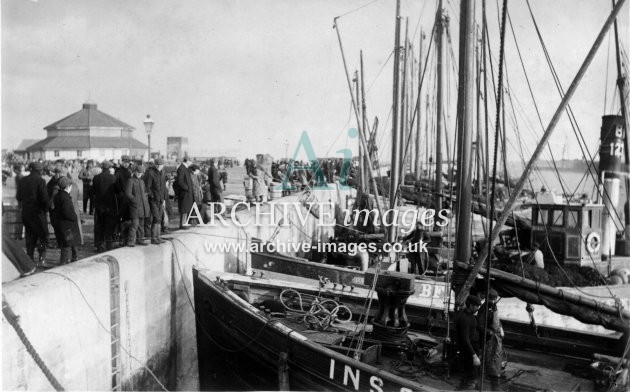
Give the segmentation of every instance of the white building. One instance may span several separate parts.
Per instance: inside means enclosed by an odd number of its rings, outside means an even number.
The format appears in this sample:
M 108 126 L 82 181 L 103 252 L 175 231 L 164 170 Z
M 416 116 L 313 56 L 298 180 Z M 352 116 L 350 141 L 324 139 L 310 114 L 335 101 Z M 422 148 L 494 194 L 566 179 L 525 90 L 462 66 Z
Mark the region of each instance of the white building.
M 31 159 L 55 160 L 60 159 L 93 159 L 97 160 L 112 159 L 118 159 L 123 155 L 129 155 L 133 158 L 147 158 L 148 146 L 132 137 L 135 128 L 109 115 L 98 110 L 96 103 L 84 103 L 82 109 L 44 128 L 48 134 L 46 138 L 30 146 L 26 149 L 29 153 Z

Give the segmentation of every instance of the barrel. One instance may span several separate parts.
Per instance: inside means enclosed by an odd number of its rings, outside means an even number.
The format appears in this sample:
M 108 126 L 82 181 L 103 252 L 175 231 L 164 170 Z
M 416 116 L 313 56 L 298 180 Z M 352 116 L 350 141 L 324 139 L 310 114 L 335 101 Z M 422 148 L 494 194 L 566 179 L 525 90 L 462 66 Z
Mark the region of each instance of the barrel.
M 269 199 L 272 200 L 276 200 L 281 198 L 282 196 L 282 184 L 277 182 L 272 182 L 269 187 L 270 192 L 269 195 Z
M 24 236 L 24 228 L 21 215 L 21 210 L 17 205 L 13 205 L 3 204 L 2 209 L 2 219 L 3 231 L 9 234 L 10 238 L 17 240 L 21 240 Z
M 250 202 L 254 200 L 253 193 L 253 180 L 250 176 L 246 176 L 243 181 L 245 190 L 245 195 L 248 202 Z

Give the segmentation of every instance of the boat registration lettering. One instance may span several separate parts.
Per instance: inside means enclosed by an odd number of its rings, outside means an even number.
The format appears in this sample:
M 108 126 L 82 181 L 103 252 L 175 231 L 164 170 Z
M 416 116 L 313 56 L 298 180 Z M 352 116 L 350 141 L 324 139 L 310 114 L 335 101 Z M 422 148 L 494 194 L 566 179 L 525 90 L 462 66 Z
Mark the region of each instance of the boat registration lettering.
M 445 286 L 441 285 L 425 284 L 420 284 L 420 290 L 418 290 L 418 296 L 428 298 L 432 297 L 435 298 L 439 298 L 443 295 L 445 290 Z
M 360 376 L 361 374 L 359 369 L 353 369 L 350 365 L 344 364 L 343 367 L 343 375 L 339 374 L 337 376 L 341 378 L 341 381 L 345 387 L 351 385 L 354 389 L 358 391 L 360 387 Z M 385 389 L 392 389 L 390 388 L 385 388 L 383 380 L 379 376 L 372 375 L 369 379 L 370 392 L 384 392 Z M 335 371 L 337 370 L 335 359 L 331 358 L 330 360 L 329 375 L 329 379 L 334 380 L 336 379 Z M 412 392 L 412 390 L 402 386 L 399 391 L 402 392 Z

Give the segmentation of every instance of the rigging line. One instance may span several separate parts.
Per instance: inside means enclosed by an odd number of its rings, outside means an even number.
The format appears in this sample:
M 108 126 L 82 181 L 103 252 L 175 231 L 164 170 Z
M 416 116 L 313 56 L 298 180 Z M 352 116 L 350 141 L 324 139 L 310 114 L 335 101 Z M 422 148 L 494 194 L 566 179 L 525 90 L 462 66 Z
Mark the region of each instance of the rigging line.
M 110 329 L 105 326 L 98 316 L 98 315 L 85 296 L 82 289 L 80 287 L 75 281 L 66 275 L 57 272 L 49 271 L 43 271 L 40 273 L 45 274 L 56 275 L 61 277 L 70 282 L 76 287 L 84 302 L 92 313 L 100 327 L 109 335 L 115 338 L 114 334 L 112 333 Z M 160 381 L 157 377 L 144 363 L 134 356 L 125 348 L 123 344 L 119 342 L 119 347 L 131 358 L 138 362 L 142 368 L 144 368 L 154 379 L 157 383 L 163 390 L 168 392 L 168 390 Z
M 335 18 L 335 19 L 339 19 L 350 14 L 358 11 L 380 0 L 373 0 L 361 6 L 344 13 L 336 17 Z
M 371 89 L 388 63 L 392 57 L 394 53 L 394 50 L 389 51 L 389 55 L 386 60 L 381 67 L 376 76 L 366 91 L 366 94 L 370 92 Z
M 542 122 L 536 101 L 532 91 L 528 76 L 525 68 L 516 38 L 512 23 L 511 22 L 511 18 L 508 13 L 508 19 L 517 50 L 523 71 L 526 78 L 527 83 L 539 120 L 541 127 L 544 133 L 544 126 Z M 557 164 L 551 148 L 551 144 L 547 143 L 547 147 L 550 155 L 554 170 L 564 194 L 567 194 L 566 188 L 569 186 L 565 183 L 563 183 L 563 179 L 559 172 Z M 507 79 L 507 68 L 506 70 L 506 83 L 509 87 L 509 82 Z
M 205 336 L 209 339 L 220 349 L 227 352 L 234 352 L 232 353 L 240 352 L 252 345 L 260 336 L 270 322 L 268 319 L 263 324 L 263 325 L 253 338 L 246 344 L 242 347 L 237 349 L 231 349 L 226 347 L 221 344 L 206 330 L 202 322 L 197 322 L 197 325 L 201 327 L 201 330 Z M 184 288 L 187 298 L 192 310 L 196 321 L 197 321 L 197 314 L 189 291 L 184 278 L 185 276 L 181 267 L 177 253 L 178 252 L 173 252 L 180 274 L 182 278 L 182 284 Z M 185 244 L 183 241 L 177 238 L 172 238 L 179 242 L 186 248 L 191 251 Z
M 423 6 L 420 11 L 418 18 L 418 22 L 417 22 L 416 26 L 412 35 L 411 42 L 415 42 L 415 39 L 420 25 L 421 19 L 423 15 L 425 8 L 428 2 L 427 0 L 426 2 L 424 2 Z
M 344 125 L 341 130 L 337 135 L 336 139 L 335 140 L 330 146 L 328 150 L 324 156 L 328 156 L 330 152 L 334 147 L 333 147 L 337 142 L 341 136 L 342 134 L 346 133 L 349 122 L 350 123 L 352 116 L 353 111 L 352 104 L 353 103 L 350 103 L 349 114 L 348 119 Z
M 494 75 L 494 71 L 492 58 L 493 58 L 491 49 L 488 45 L 488 52 L 490 65 L 491 79 L 493 86 L 492 91 L 496 102 L 497 98 L 495 80 Z M 542 184 L 549 187 L 549 185 L 541 174 L 538 174 Z M 485 36 L 488 43 L 490 41 L 489 32 L 486 24 L 485 29 Z M 518 99 L 515 97 L 516 101 L 521 107 L 524 113 L 524 110 Z M 549 154 L 549 159 L 553 159 L 553 154 Z M 508 82 L 508 91 L 511 91 L 511 88 Z M 540 173 L 540 169 L 536 168 L 536 172 Z M 510 100 L 513 94 L 509 94 Z M 532 132 L 536 133 L 536 131 L 532 128 Z M 509 18 L 509 12 L 508 15 Z
M 539 29 L 528 0 L 526 0 L 538 37 L 546 57 L 548 65 L 552 72 L 556 86 L 562 99 L 565 95 L 564 90 L 552 62 L 543 40 Z M 591 172 L 591 177 L 595 184 L 599 183 L 596 176 L 593 172 L 595 167 L 594 160 L 594 156 L 590 153 L 583 135 L 575 119 L 571 106 L 567 104 L 566 110 L 571 119 L 572 116 L 578 131 L 574 130 L 577 138 L 584 143 L 584 149 L 580 143 L 580 147 L 584 157 L 586 160 L 587 156 L 584 152 L 585 149 L 592 164 L 592 167 L 588 165 L 589 172 Z M 602 199 L 606 198 L 611 203 L 610 196 L 604 187 L 603 191 L 601 191 L 598 186 L 597 190 L 598 194 Z M 609 213 L 614 214 L 618 221 L 621 221 L 619 213 L 615 208 L 612 211 L 608 210 Z M 622 234 L 625 231 L 625 227 L 621 227 Z
M 500 37 L 500 45 L 498 70 L 497 93 L 495 131 L 494 140 L 493 163 L 492 195 L 490 216 L 494 219 L 496 206 L 495 198 L 496 192 L 496 183 L 498 152 L 498 140 L 500 132 L 500 120 L 501 102 L 503 94 L 503 73 L 504 61 L 505 39 L 507 4 L 507 0 L 503 0 L 502 19 Z M 487 282 L 486 295 L 486 303 L 489 303 L 490 279 L 490 270 L 491 258 L 486 261 L 487 266 L 486 277 Z M 488 223 L 489 227 L 489 233 L 487 242 L 488 254 L 492 255 L 492 241 L 493 223 L 491 219 Z M 480 392 L 483 390 L 483 381 L 485 374 L 485 359 L 481 365 L 481 382 L 479 388 Z M 489 312 L 486 313 L 483 336 L 487 335 L 487 317 Z M 482 358 L 486 357 L 486 345 L 483 346 Z
M 544 130 L 544 126 L 540 112 L 534 95 L 529 77 L 525 67 L 520 48 L 517 41 L 510 14 L 508 12 L 508 20 L 510 25 L 510 29 L 512 33 L 512 36 L 514 40 L 516 49 L 522 70 L 526 80 L 527 87 L 533 102 L 536 114 L 542 129 Z

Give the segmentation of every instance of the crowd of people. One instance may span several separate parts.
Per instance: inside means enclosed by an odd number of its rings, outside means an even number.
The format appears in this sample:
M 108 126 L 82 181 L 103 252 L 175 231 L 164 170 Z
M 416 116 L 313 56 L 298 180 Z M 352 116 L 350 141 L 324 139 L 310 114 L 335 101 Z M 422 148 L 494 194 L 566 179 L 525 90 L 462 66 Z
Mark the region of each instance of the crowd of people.
M 195 202 L 204 216 L 206 202 L 222 202 L 228 178 L 226 168 L 235 163 L 210 161 L 197 165 L 185 157 L 174 172 L 166 171 L 163 159 L 157 159 L 146 162 L 134 161 L 128 156 L 123 155 L 120 160 L 105 160 L 99 163 L 92 160 L 82 162 L 59 160 L 47 163 L 41 161 L 15 165 L 16 196 L 25 228 L 27 256 L 41 267 L 46 267 L 46 252 L 51 244 L 48 222 L 52 225 L 55 241 L 61 252 L 59 263 L 65 264 L 78 259 L 78 247 L 84 244 L 83 227 L 84 222 L 81 218 L 81 200 L 83 212 L 94 216 L 94 246 L 97 253 L 113 249 L 116 245 L 130 247 L 163 243 L 162 234 L 168 233 L 169 216 L 173 215 L 174 201 L 179 211 L 179 228 L 184 229 L 199 222 L 188 217 Z M 79 180 L 82 186 L 81 199 L 79 195 Z M 39 255 L 35 260 L 35 249 Z
M 117 245 L 131 247 L 163 243 L 161 235 L 168 232 L 169 220 L 177 207 L 180 230 L 198 224 L 197 215 L 191 215 L 193 204 L 197 204 L 202 220 L 208 216 L 208 202 L 221 203 L 228 179 L 227 168 L 240 164 L 232 160 L 214 160 L 198 163 L 185 158 L 175 166 L 166 167 L 162 158 L 146 162 L 136 161 L 124 155 L 118 160 L 57 160 L 53 162 L 37 161 L 25 164 L 17 162 L 13 167 L 17 190 L 16 197 L 20 208 L 26 235 L 26 250 L 29 257 L 40 266 L 44 268 L 47 249 L 55 244 L 49 237 L 49 222 L 61 254 L 59 263 L 64 264 L 78 259 L 78 246 L 85 245 L 81 212 L 94 216 L 94 248 L 98 253 L 112 249 Z M 247 175 L 252 180 L 253 202 L 263 202 L 271 183 L 284 183 L 288 180 L 293 189 L 302 190 L 331 183 L 342 177 L 349 178 L 351 183 L 358 168 L 340 159 L 322 159 L 311 162 L 289 161 L 275 161 L 266 169 L 254 160 L 247 159 L 244 163 Z

